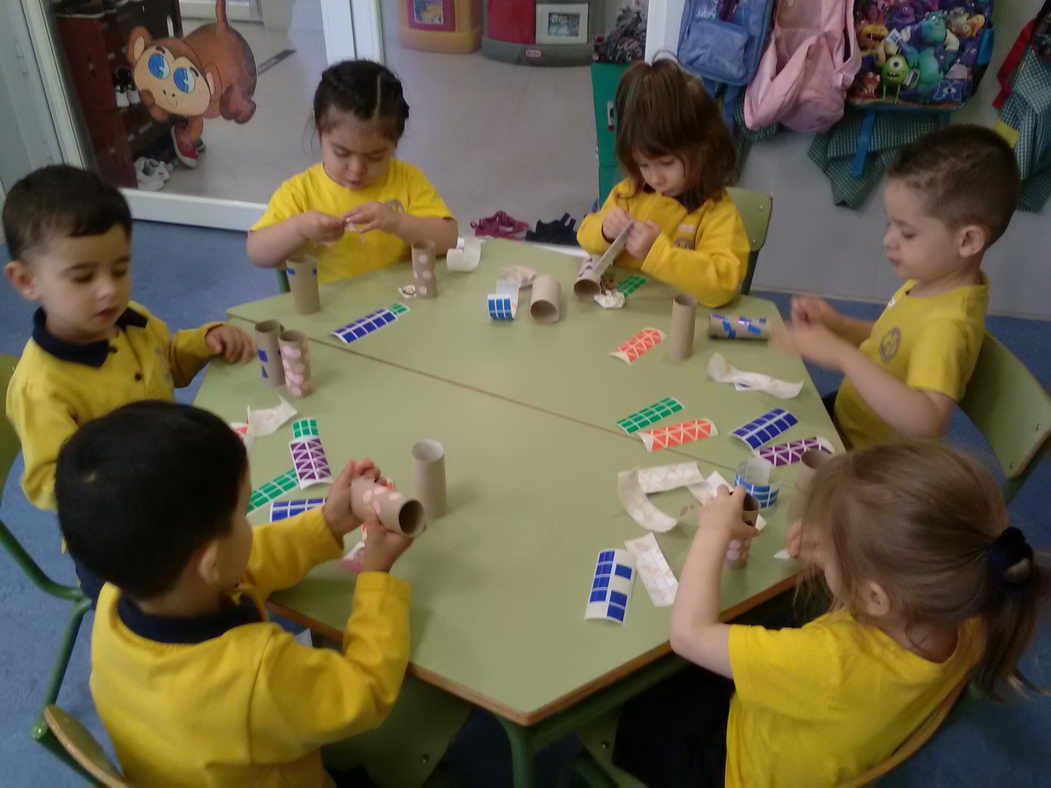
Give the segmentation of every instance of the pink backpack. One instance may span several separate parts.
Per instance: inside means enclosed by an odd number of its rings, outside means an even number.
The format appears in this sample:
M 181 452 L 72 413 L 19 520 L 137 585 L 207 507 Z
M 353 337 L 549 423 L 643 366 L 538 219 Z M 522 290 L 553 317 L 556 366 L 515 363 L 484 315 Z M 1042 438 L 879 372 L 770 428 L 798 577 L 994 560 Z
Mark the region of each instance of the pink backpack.
M 756 73 L 745 94 L 744 115 L 746 125 L 753 130 L 777 122 L 797 131 L 809 133 L 825 131 L 843 116 L 845 96 L 860 66 L 853 16 L 853 3 L 848 0 L 780 0 L 775 11 L 773 31 Z

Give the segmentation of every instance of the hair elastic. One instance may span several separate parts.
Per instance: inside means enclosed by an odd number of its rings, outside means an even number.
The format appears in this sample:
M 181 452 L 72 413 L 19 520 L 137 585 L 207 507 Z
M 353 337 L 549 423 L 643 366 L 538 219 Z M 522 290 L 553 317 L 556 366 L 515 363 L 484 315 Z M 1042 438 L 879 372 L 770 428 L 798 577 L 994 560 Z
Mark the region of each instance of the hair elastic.
M 1007 578 L 1006 574 L 1011 567 L 1024 560 L 1033 558 L 1034 552 L 1020 529 L 1012 526 L 1007 528 L 986 547 L 986 555 L 996 583 L 1001 590 L 1010 591 L 1018 591 L 1025 587 L 1032 575 L 1031 571 L 1022 581 L 1012 581 Z

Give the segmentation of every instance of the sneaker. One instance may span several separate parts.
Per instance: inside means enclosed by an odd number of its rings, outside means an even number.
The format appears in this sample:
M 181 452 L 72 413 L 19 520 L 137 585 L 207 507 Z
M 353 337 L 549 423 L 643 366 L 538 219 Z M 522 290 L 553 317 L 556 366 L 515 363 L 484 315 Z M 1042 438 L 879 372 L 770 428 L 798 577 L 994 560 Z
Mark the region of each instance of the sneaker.
M 198 154 L 203 153 L 206 149 L 205 142 L 204 144 L 203 138 L 199 138 L 196 142 L 196 146 Z
M 198 165 L 199 154 L 197 145 L 185 138 L 184 132 L 186 127 L 186 123 L 175 123 L 171 129 L 171 136 L 175 149 L 176 154 L 181 162 L 186 166 L 194 170 Z
M 141 97 L 135 86 L 133 84 L 125 86 L 125 90 L 129 104 L 132 105 L 137 105 L 141 103 Z
M 150 168 L 147 159 L 141 157 L 135 160 L 135 169 L 138 188 L 144 191 L 158 191 L 164 188 L 165 181 L 158 173 Z
M 170 178 L 174 167 L 164 162 L 151 158 L 145 158 L 145 169 L 148 174 L 155 173 L 166 183 Z
M 129 101 L 126 92 L 125 86 L 122 84 L 115 85 L 115 92 L 116 106 L 119 108 L 125 108 L 129 107 Z

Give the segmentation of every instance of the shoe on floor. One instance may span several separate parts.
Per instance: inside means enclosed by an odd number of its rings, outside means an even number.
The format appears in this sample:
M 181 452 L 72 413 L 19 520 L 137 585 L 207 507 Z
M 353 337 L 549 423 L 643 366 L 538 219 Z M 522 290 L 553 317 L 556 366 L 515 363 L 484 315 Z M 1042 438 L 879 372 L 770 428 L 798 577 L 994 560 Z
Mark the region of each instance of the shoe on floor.
M 189 168 L 194 169 L 198 166 L 199 152 L 196 142 L 188 139 L 185 134 L 186 127 L 185 123 L 177 123 L 172 126 L 171 131 L 171 137 L 175 150 L 176 154 L 181 162 Z
M 139 189 L 145 191 L 158 191 L 164 188 L 166 180 L 155 167 L 150 164 L 148 159 L 141 157 L 135 160 L 135 168 L 137 184 Z
M 500 211 L 492 216 L 473 221 L 471 225 L 477 236 L 488 236 L 500 238 L 508 238 L 516 240 L 522 240 L 524 231 L 528 228 L 528 224 L 510 217 L 506 212 Z

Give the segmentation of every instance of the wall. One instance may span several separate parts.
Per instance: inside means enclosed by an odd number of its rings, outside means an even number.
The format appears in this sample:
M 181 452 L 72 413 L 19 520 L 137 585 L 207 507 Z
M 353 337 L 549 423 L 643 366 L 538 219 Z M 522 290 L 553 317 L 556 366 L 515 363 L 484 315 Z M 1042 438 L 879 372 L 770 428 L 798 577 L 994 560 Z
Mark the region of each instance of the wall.
M 740 186 L 773 195 L 772 223 L 754 286 L 760 289 L 819 292 L 828 295 L 884 302 L 898 285 L 881 251 L 881 238 L 886 222 L 878 190 L 859 211 L 833 206 L 828 180 L 806 156 L 813 137 L 786 131 L 771 141 L 753 146 L 744 166 Z M 984 267 L 991 280 L 990 311 L 1051 320 L 1051 203 L 1040 214 L 1016 213 L 1005 236 L 990 249 Z M 954 116 L 955 121 L 993 125 L 997 114 L 990 104 L 999 87 L 994 75 L 1023 25 L 1037 13 L 1043 0 L 1000 0 L 994 8 L 997 39 L 992 63 L 975 98 Z M 676 48 L 683 0 L 650 0 L 647 55 Z

